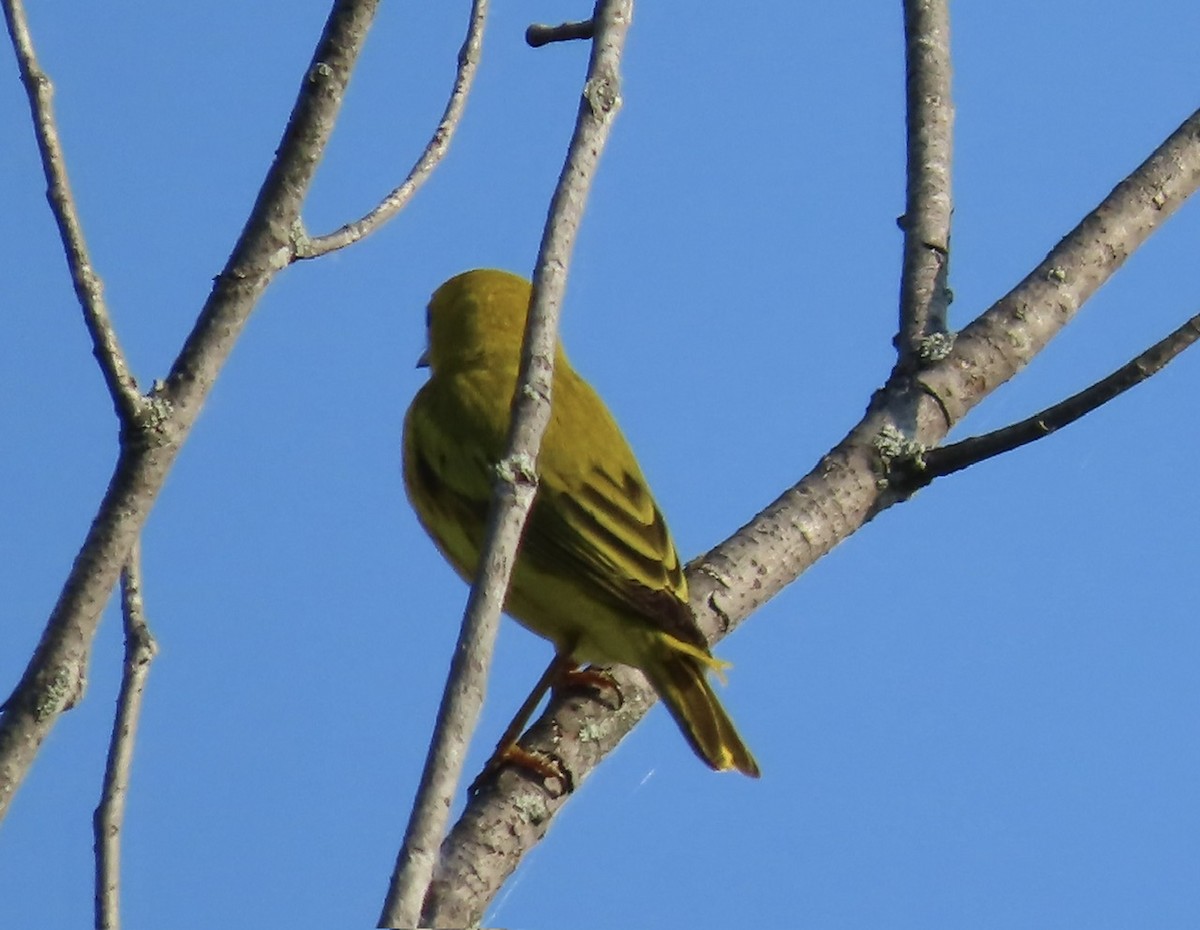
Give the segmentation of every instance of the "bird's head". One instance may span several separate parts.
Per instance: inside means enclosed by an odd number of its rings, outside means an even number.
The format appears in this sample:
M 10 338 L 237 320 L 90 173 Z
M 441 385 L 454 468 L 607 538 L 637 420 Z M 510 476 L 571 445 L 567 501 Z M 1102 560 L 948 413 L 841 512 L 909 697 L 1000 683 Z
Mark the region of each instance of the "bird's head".
M 476 269 L 459 274 L 442 284 L 431 297 L 427 313 L 427 348 L 417 365 L 430 367 L 436 373 L 484 364 L 490 367 L 518 367 L 531 291 L 531 284 L 521 277 L 502 270 Z

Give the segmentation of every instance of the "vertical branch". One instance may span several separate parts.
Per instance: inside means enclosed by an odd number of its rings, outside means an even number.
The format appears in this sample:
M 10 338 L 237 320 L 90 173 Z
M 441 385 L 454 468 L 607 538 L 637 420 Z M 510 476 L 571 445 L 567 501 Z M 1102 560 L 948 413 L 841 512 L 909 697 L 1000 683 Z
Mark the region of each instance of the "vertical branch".
M 550 208 L 533 276 L 533 291 L 508 442 L 490 512 L 479 572 L 471 593 L 417 797 L 381 915 L 380 927 L 428 926 L 461 925 L 455 920 L 428 917 L 430 908 L 444 903 L 445 889 L 431 885 L 436 856 L 446 829 L 452 797 L 461 775 L 467 742 L 478 720 L 498 621 L 521 533 L 536 490 L 536 457 L 550 414 L 550 397 L 558 317 L 571 253 L 598 162 L 620 103 L 619 61 L 632 15 L 632 0 L 598 0 L 594 13 L 595 36 L 576 124 Z
M 144 403 L 120 345 L 103 297 L 102 283 L 92 266 L 77 209 L 70 186 L 63 152 L 52 107 L 53 85 L 38 63 L 22 0 L 3 0 L 3 7 L 10 36 L 15 50 L 22 81 L 26 89 L 35 133 L 47 186 L 47 196 L 62 242 L 73 284 L 93 346 L 93 350 L 120 420 L 129 423 Z
M 907 123 L 907 187 L 900 306 L 900 326 L 897 345 L 900 366 L 909 369 L 944 356 L 949 349 L 949 340 L 945 338 L 950 291 L 947 284 L 952 206 L 951 175 L 953 115 L 948 0 L 905 0 Z
M 146 621 L 141 586 L 140 545 L 135 542 L 121 577 L 121 599 L 125 644 L 124 665 L 100 802 L 93 816 L 95 860 L 95 926 L 100 930 L 120 930 L 120 859 L 121 837 L 134 748 L 146 679 L 158 647 Z

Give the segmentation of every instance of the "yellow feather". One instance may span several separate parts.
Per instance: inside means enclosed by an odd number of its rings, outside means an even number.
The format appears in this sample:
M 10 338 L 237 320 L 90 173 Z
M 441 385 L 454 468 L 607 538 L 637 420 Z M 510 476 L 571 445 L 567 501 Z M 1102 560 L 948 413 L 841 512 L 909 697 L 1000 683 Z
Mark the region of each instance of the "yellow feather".
M 721 670 L 691 614 L 682 566 L 668 530 L 629 445 L 600 397 L 572 368 L 560 344 L 556 355 L 551 417 L 538 459 L 539 490 L 528 518 L 505 609 L 525 626 L 553 642 L 558 653 L 579 662 L 618 663 L 637 667 L 646 674 L 697 754 L 714 769 L 735 769 L 756 777 L 760 770 L 707 681 L 706 670 Z M 411 404 L 404 426 L 404 474 L 408 496 L 423 526 L 455 569 L 469 582 L 478 562 L 496 462 L 503 456 L 530 294 L 529 282 L 501 270 L 475 270 L 454 277 L 437 289 L 429 305 L 427 358 L 432 375 Z

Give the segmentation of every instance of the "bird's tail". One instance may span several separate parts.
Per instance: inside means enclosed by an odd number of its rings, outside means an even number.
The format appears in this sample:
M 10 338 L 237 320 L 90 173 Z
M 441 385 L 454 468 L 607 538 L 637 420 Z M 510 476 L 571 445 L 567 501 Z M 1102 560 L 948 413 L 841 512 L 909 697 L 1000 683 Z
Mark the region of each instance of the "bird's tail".
M 707 665 L 719 671 L 723 664 L 709 656 L 692 655 L 690 649 L 686 652 L 668 646 L 656 651 L 655 661 L 644 665 L 643 669 L 696 754 L 714 770 L 735 769 L 751 777 L 759 777 L 760 769 L 710 685 L 706 676 Z

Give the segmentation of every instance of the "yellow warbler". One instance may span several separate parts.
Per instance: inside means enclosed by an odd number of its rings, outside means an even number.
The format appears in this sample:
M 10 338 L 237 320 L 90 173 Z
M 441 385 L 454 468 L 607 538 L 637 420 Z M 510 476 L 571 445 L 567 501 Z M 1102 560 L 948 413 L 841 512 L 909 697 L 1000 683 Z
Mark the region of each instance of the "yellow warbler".
M 757 778 L 760 769 L 706 680 L 707 669 L 720 670 L 688 606 L 686 583 L 674 544 L 630 447 L 601 398 L 569 365 L 560 343 L 556 351 L 551 417 L 538 459 L 539 488 L 527 522 L 506 601 L 506 612 L 554 644 L 560 667 L 586 662 L 634 665 L 648 677 L 698 756 L 715 770 L 735 769 Z M 428 348 L 420 363 L 431 368 L 431 377 L 412 401 L 404 425 L 404 477 L 409 498 L 422 524 L 447 559 L 468 582 L 476 575 L 496 466 L 504 453 L 531 287 L 525 279 L 500 270 L 471 270 L 449 280 L 435 292 L 428 307 Z

